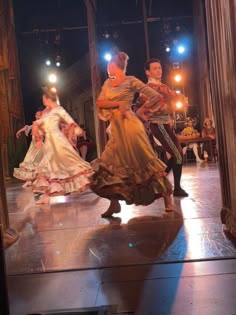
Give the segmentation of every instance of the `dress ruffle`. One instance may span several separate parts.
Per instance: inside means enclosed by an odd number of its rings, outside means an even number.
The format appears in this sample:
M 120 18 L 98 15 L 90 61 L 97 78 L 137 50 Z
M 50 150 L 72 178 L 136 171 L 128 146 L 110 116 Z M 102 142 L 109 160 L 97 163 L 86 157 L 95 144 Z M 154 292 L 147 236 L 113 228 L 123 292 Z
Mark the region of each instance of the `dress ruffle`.
M 172 193 L 172 187 L 166 176 L 164 169 L 160 171 L 160 162 L 155 159 L 149 161 L 143 168 L 138 170 L 127 166 L 119 166 L 104 164 L 100 159 L 94 161 L 92 165 L 96 173 L 91 178 L 90 188 L 98 195 L 105 198 L 112 199 L 125 200 L 127 204 L 146 205 L 150 204 L 162 196 L 166 193 Z
M 60 130 L 60 122 L 63 121 L 70 125 L 74 124 L 73 120 L 64 109 L 60 107 L 57 107 L 53 109 L 45 116 L 38 121 L 39 126 L 43 125 L 43 129 L 45 133 L 45 140 L 42 147 L 43 151 L 43 157 L 35 170 L 36 179 L 33 183 L 33 191 L 46 193 L 47 195 L 52 196 L 67 195 L 75 192 L 80 193 L 89 187 L 89 177 L 92 175 L 93 171 L 89 163 L 82 159 L 70 143 L 68 139 Z
M 70 194 L 74 192 L 80 193 L 89 188 L 90 183 L 89 182 L 89 177 L 92 173 L 91 169 L 81 171 L 75 175 L 71 176 L 68 172 L 68 174 L 62 173 L 64 174 L 57 174 L 57 177 L 52 178 L 48 177 L 52 174 L 43 173 L 45 174 L 38 174 L 36 179 L 33 183 L 33 192 L 39 192 L 46 193 L 50 196 L 65 195 Z
M 23 181 L 31 181 L 35 179 L 35 173 L 34 169 L 27 169 L 23 167 L 18 167 L 20 168 L 14 168 L 14 172 L 13 175 L 14 177 Z
M 19 168 L 14 168 L 13 176 L 21 180 L 26 181 L 31 181 L 35 179 L 35 170 L 39 163 L 42 159 L 43 157 L 43 153 L 42 149 L 38 149 L 35 145 L 35 141 L 33 140 L 32 139 L 30 146 L 22 163 L 20 163 Z

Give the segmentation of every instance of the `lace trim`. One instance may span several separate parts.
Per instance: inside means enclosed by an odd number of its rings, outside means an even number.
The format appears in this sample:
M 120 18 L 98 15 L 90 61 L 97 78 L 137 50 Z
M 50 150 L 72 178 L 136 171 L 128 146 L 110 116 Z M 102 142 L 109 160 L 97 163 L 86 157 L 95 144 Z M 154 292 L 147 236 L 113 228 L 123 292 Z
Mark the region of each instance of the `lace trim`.
M 92 170 L 85 170 L 71 177 L 63 179 L 56 178 L 52 179 L 49 178 L 49 175 L 45 174 L 38 174 L 32 186 L 33 186 L 33 191 L 36 192 L 42 192 L 46 193 L 51 196 L 62 195 L 70 194 L 75 192 L 80 193 L 88 188 L 89 188 L 90 184 L 89 182 L 89 178 L 93 172 Z

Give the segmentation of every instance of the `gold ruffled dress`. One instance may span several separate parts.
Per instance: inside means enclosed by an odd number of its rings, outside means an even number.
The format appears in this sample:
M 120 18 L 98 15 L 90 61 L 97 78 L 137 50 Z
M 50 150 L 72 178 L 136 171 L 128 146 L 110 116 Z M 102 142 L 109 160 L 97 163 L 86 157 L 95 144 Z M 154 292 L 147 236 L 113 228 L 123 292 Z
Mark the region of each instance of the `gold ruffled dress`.
M 76 123 L 64 109 L 63 107 L 57 107 L 53 109 L 46 115 L 42 118 L 36 121 L 37 125 L 42 128 L 45 134 L 45 140 L 43 146 L 43 157 L 38 166 L 36 167 L 35 172 L 37 177 L 33 184 L 33 188 L 34 192 L 44 192 L 50 195 L 63 195 L 75 192 L 81 192 L 89 187 L 89 178 L 93 172 L 90 164 L 82 159 L 70 143 L 66 136 L 60 131 L 60 123 L 63 122 L 69 125 Z
M 99 114 L 100 119 L 110 121 L 110 131 L 109 140 L 100 158 L 94 161 L 92 165 L 95 172 L 92 176 L 90 186 L 93 191 L 100 196 L 105 198 L 112 199 L 125 200 L 127 204 L 146 205 L 150 204 L 156 199 L 166 193 L 170 193 L 172 189 L 171 185 L 167 178 L 165 173 L 166 165 L 160 160 L 156 156 L 151 146 L 142 122 L 139 120 L 131 110 L 131 105 L 135 92 L 143 93 L 150 97 L 154 97 L 158 95 L 155 91 L 133 76 L 127 76 L 125 81 L 117 87 L 112 86 L 110 79 L 106 80 L 102 88 L 102 90 L 98 99 L 100 100 L 121 101 L 127 103 L 127 108 L 126 117 L 124 118 L 118 108 L 106 109 L 102 109 Z

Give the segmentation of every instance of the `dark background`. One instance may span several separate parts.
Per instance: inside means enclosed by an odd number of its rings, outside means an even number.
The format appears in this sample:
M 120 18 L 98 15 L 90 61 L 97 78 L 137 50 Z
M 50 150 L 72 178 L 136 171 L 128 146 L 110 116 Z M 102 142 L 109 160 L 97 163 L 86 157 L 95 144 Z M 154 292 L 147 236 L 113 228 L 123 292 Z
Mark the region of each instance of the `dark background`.
M 71 66 L 88 52 L 87 15 L 83 0 L 36 0 L 32 1 L 24 0 L 13 0 L 17 38 L 20 63 L 21 83 L 22 87 L 26 122 L 31 123 L 35 112 L 41 104 L 40 87 L 46 83 L 46 71 L 45 60 L 49 58 L 54 61 L 57 55 L 61 56 L 61 66 L 58 70 L 59 73 Z M 186 72 L 185 93 L 189 98 L 192 111 L 197 111 L 196 74 L 196 63 L 192 9 L 192 0 L 174 0 L 156 1 L 146 0 L 147 17 L 160 17 L 160 20 L 148 24 L 150 55 L 161 60 L 163 67 L 163 81 L 174 87 L 171 78 L 173 62 L 178 61 L 182 63 L 185 74 Z M 134 75 L 145 81 L 143 66 L 146 59 L 144 28 L 142 23 L 130 24 L 126 22 L 142 21 L 142 0 L 98 0 L 96 17 L 99 60 L 101 67 L 102 81 L 106 76 L 106 63 L 103 58 L 105 52 L 116 48 L 127 53 L 130 57 L 127 73 Z M 187 51 L 182 57 L 172 51 L 168 54 L 165 50 L 167 44 L 174 48 L 173 40 L 186 44 Z M 79 27 L 86 27 L 77 30 L 63 31 L 61 27 Z M 104 34 L 109 34 L 109 39 L 104 38 Z M 52 29 L 56 31 L 48 31 Z

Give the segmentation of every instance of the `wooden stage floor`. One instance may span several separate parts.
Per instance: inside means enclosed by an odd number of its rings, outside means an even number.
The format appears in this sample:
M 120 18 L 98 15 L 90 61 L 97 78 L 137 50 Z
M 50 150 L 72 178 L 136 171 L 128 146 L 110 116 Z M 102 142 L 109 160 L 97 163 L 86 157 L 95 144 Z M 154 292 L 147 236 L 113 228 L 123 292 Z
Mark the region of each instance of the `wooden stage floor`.
M 183 187 L 189 192 L 189 198 L 174 198 L 175 210 L 172 214 L 164 211 L 163 201 L 159 200 L 147 207 L 137 206 L 128 206 L 122 203 L 122 212 L 110 220 L 101 218 L 101 214 L 106 209 L 108 202 L 89 191 L 79 195 L 73 195 L 66 197 L 53 197 L 50 205 L 36 206 L 30 188 L 25 189 L 21 188 L 21 183 L 9 183 L 7 191 L 11 225 L 21 233 L 20 240 L 6 251 L 7 270 L 8 274 L 37 273 L 37 272 L 71 270 L 110 267 L 139 265 L 166 262 L 197 261 L 207 259 L 218 259 L 236 257 L 236 247 L 224 234 L 220 219 L 221 201 L 220 185 L 218 168 L 216 164 L 202 165 L 192 165 L 184 167 L 182 182 Z M 169 174 L 170 180 L 173 174 Z
M 56 310 L 68 309 L 72 310 L 99 307 L 105 305 L 112 306 L 112 314 L 121 315 L 189 315 L 229 315 L 236 314 L 235 284 L 236 278 L 236 248 L 233 241 L 227 238 L 220 221 L 221 199 L 218 168 L 216 164 L 207 165 L 191 165 L 184 168 L 182 184 L 189 193 L 189 198 L 175 198 L 176 210 L 172 213 L 165 213 L 161 200 L 147 207 L 126 206 L 122 203 L 122 212 L 111 220 L 103 219 L 99 216 L 107 207 L 107 201 L 98 197 L 89 191 L 79 196 L 74 195 L 64 198 L 54 198 L 50 206 L 39 207 L 34 205 L 34 198 L 30 189 L 24 190 L 19 183 L 9 183 L 7 191 L 11 225 L 21 232 L 21 236 L 17 243 L 6 251 L 10 303 L 11 315 L 46 314 L 50 311 L 59 314 Z

